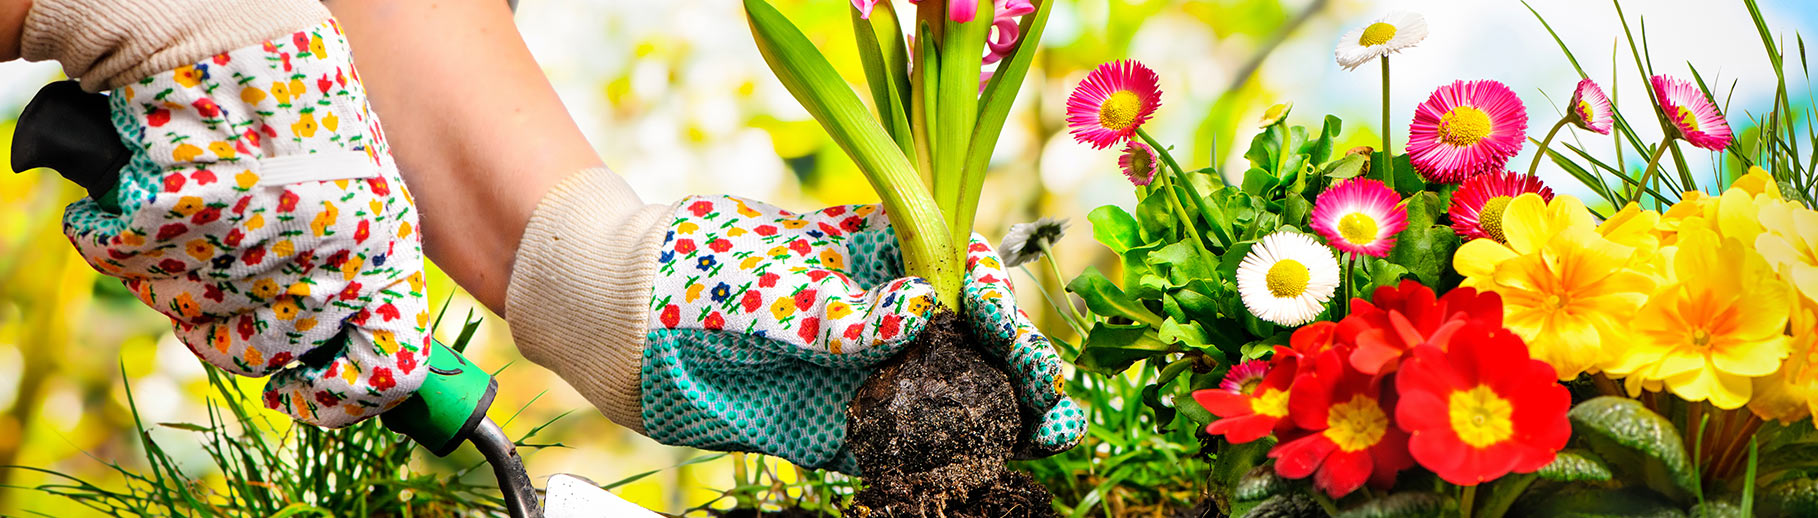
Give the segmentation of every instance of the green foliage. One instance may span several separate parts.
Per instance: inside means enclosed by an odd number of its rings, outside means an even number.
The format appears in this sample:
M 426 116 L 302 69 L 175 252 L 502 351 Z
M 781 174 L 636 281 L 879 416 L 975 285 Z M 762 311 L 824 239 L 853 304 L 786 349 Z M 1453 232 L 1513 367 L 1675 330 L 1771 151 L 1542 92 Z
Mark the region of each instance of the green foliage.
M 1701 493 L 1699 477 L 1676 426 L 1636 400 L 1611 396 L 1605 396 L 1576 404 L 1568 414 L 1574 428 L 1575 439 L 1607 462 L 1623 480 L 1640 482 L 1651 489 L 1676 500 L 1685 501 Z
M 1015 463 L 1016 468 L 1026 470 L 1055 495 L 1055 507 L 1064 517 L 1108 516 L 1114 506 L 1133 516 L 1163 515 L 1198 504 L 1203 497 L 1201 490 L 1209 467 L 1196 434 L 1202 426 L 1172 417 L 1165 419 L 1144 401 L 1159 380 L 1168 368 L 1144 364 L 1125 375 L 1103 376 L 1081 370 L 1071 376 L 1069 395 L 1088 410 L 1088 432 L 1080 445 L 1049 458 Z M 1175 374 L 1172 385 L 1182 384 L 1189 377 Z
M 1443 516 L 1452 516 L 1457 514 L 1456 504 L 1448 497 L 1440 494 L 1428 492 L 1400 492 L 1368 500 L 1356 506 L 1344 509 L 1336 517 L 1341 518 L 1435 518 Z
M 1559 482 L 1599 482 L 1611 480 L 1612 474 L 1610 469 L 1601 459 L 1589 451 L 1568 449 L 1558 453 L 1554 461 L 1541 468 L 1536 474 L 1543 479 Z

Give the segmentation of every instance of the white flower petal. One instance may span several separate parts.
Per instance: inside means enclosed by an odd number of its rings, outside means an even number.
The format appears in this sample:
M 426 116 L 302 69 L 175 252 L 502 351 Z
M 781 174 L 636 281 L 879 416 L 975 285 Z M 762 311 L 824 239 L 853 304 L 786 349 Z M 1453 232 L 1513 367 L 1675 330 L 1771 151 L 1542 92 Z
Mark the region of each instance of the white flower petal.
M 1339 266 L 1332 252 L 1309 236 L 1295 232 L 1283 231 L 1265 237 L 1254 246 L 1240 264 L 1236 275 L 1239 292 L 1246 307 L 1260 319 L 1285 326 L 1298 326 L 1310 322 L 1325 309 L 1325 303 L 1332 298 L 1339 284 Z M 1267 286 L 1267 273 L 1283 259 L 1290 259 L 1307 267 L 1309 276 L 1305 292 L 1291 297 L 1277 297 Z

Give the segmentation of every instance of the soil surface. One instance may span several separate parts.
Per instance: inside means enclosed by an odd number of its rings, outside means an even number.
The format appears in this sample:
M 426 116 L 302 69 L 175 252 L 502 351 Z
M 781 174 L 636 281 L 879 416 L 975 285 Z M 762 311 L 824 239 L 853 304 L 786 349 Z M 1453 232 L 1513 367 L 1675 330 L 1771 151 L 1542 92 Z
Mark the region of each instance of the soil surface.
M 1004 464 L 1022 432 L 1022 418 L 1006 373 L 980 352 L 967 326 L 951 312 L 941 312 L 901 355 L 886 362 L 858 391 L 849 410 L 848 441 L 867 483 L 854 501 L 855 515 L 870 518 L 1013 518 L 1053 516 L 1050 494 L 1026 474 L 1009 470 Z

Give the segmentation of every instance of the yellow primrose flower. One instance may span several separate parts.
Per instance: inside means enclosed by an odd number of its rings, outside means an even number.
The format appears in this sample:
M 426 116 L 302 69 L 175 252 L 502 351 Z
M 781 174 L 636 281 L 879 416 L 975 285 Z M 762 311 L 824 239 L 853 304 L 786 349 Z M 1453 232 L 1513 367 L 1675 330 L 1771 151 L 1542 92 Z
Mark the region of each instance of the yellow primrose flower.
M 1804 208 L 1793 202 L 1777 202 L 1762 205 L 1759 214 L 1759 222 L 1764 230 L 1752 243 L 1762 256 L 1773 266 L 1783 279 L 1791 283 L 1807 300 L 1818 303 L 1818 213 Z
M 1626 349 L 1608 368 L 1611 373 L 1664 381 L 1666 387 L 1687 401 L 1707 401 L 1722 409 L 1736 409 L 1748 402 L 1753 392 L 1751 378 L 1763 377 L 1777 371 L 1788 352 L 1790 339 L 1785 333 L 1792 301 L 1792 289 L 1778 279 L 1761 256 L 1732 238 L 1722 238 L 1705 226 L 1687 226 L 1681 229 L 1679 250 L 1675 254 L 1670 279 L 1675 283 L 1652 296 L 1633 319 L 1633 332 L 1620 338 Z
M 1788 356 L 1779 370 L 1767 376 L 1753 379 L 1754 394 L 1748 404 L 1749 409 L 1764 420 L 1775 420 L 1786 425 L 1812 415 L 1812 408 L 1818 404 L 1813 398 L 1818 392 L 1818 352 L 1813 346 L 1818 340 L 1818 306 L 1808 301 L 1798 301 L 1792 309 L 1789 324 L 1792 335 Z
M 1657 252 L 1660 245 L 1660 236 L 1656 231 L 1661 215 L 1654 210 L 1644 210 L 1636 203 L 1630 203 L 1597 226 L 1597 232 L 1605 238 L 1622 245 L 1634 248 L 1636 258 L 1644 260 Z
M 1645 301 L 1656 282 L 1629 267 L 1635 260 L 1635 249 L 1599 235 L 1582 203 L 1570 196 L 1557 196 L 1550 204 L 1535 194 L 1525 194 L 1510 202 L 1503 213 L 1506 244 L 1486 239 L 1472 240 L 1457 251 L 1453 265 L 1465 279 L 1463 286 L 1498 293 L 1504 301 L 1504 325 L 1526 340 L 1534 357 L 1554 366 L 1562 380 L 1570 380 L 1610 359 L 1614 349 L 1624 342 L 1624 324 Z

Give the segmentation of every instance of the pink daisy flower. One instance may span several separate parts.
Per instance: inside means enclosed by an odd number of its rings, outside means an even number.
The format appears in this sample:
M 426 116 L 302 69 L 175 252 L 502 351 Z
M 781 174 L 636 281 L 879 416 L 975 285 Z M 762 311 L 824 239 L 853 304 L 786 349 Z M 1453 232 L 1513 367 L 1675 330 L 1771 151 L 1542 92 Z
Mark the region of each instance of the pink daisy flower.
M 1689 82 L 1660 75 L 1651 77 L 1651 83 L 1662 112 L 1678 130 L 1680 137 L 1695 146 L 1714 151 L 1725 149 L 1732 141 L 1732 130 L 1716 106 L 1696 87 Z
M 1341 251 L 1384 258 L 1394 246 L 1397 234 L 1407 227 L 1405 208 L 1400 205 L 1401 197 L 1381 182 L 1373 179 L 1353 178 L 1340 181 L 1317 197 L 1311 218 L 1314 229 L 1327 239 L 1328 243 Z
M 1157 170 L 1160 166 L 1160 159 L 1156 152 L 1149 145 L 1135 141 L 1128 141 L 1119 159 L 1119 165 L 1123 172 L 1134 185 L 1141 186 L 1147 186 L 1153 181 Z
M 1521 194 L 1533 193 L 1550 202 L 1555 194 L 1536 177 L 1506 171 L 1474 176 L 1464 181 L 1459 190 L 1454 193 L 1448 213 L 1454 231 L 1466 241 L 1481 238 L 1489 238 L 1499 242 L 1505 242 L 1502 226 L 1502 217 L 1508 204 Z
M 1505 85 L 1494 80 L 1462 81 L 1440 87 L 1418 107 L 1410 129 L 1408 152 L 1415 168 L 1429 181 L 1437 183 L 1458 183 L 1475 174 L 1502 169 L 1513 156 L 1518 153 L 1526 138 L 1527 114 L 1519 97 Z
M 1138 62 L 1130 60 L 1107 63 L 1092 71 L 1075 89 L 1067 101 L 1068 124 L 1075 139 L 1096 149 L 1103 149 L 1131 138 L 1142 124 L 1148 120 L 1160 104 L 1159 78 L 1155 72 Z
M 1613 127 L 1613 109 L 1609 99 L 1599 85 L 1593 80 L 1586 78 L 1579 82 L 1568 107 L 1570 109 L 1569 120 L 1575 125 L 1583 129 L 1605 135 L 1609 135 Z
M 1262 382 L 1270 370 L 1267 362 L 1260 360 L 1250 360 L 1230 368 L 1220 384 L 1220 389 L 1236 394 L 1250 394 L 1253 388 Z

